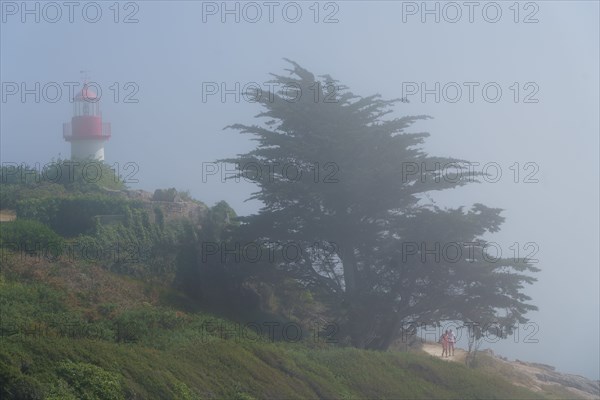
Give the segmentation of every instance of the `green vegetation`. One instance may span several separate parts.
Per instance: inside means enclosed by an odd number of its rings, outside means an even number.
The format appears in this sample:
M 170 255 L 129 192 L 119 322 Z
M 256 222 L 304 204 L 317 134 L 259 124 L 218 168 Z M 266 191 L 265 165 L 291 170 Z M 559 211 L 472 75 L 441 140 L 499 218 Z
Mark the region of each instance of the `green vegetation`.
M 4 242 L 57 243 L 68 249 L 73 246 L 103 249 L 113 243 L 134 243 L 148 248 L 149 255 L 138 259 L 117 259 L 109 257 L 80 258 L 64 253 L 50 258 L 21 253 L 14 248 L 3 248 L 0 277 L 0 395 L 2 399 L 188 399 L 331 398 L 340 399 L 437 397 L 445 398 L 540 398 L 526 390 L 512 385 L 500 377 L 445 363 L 424 355 L 360 350 L 329 342 L 322 331 L 305 326 L 297 307 L 306 312 L 320 308 L 313 295 L 290 280 L 277 281 L 281 286 L 277 288 L 255 282 L 255 286 L 242 285 L 242 279 L 253 275 L 219 267 L 217 262 L 197 263 L 197 252 L 205 241 L 227 240 L 236 221 L 235 212 L 223 201 L 204 213 L 201 229 L 195 221 L 159 219 L 160 212 L 123 198 L 109 198 L 99 194 L 80 194 L 69 192 L 65 196 L 51 197 L 45 195 L 18 201 L 22 215 L 37 217 L 37 221 L 21 219 L 0 225 L 0 236 Z M 114 222 L 89 224 L 94 207 L 123 210 L 126 218 Z M 292 322 L 305 333 L 301 340 L 282 340 L 282 325 Z M 86 232 L 67 238 L 60 236 L 42 221 L 64 232 Z M 74 212 L 67 221 L 57 217 L 67 204 Z M 224 319 L 208 311 L 216 309 L 223 315 L 233 315 L 237 320 Z M 267 300 L 257 302 L 247 301 L 259 291 Z M 245 320 L 231 310 L 246 310 Z M 269 321 L 279 327 L 269 336 Z M 67 226 L 86 227 L 68 231 Z M 253 320 L 256 325 L 242 325 Z
M 428 164 L 457 162 L 461 160 L 431 157 L 418 149 L 427 134 L 407 134 L 403 130 L 424 116 L 381 121 L 394 101 L 384 101 L 375 96 L 359 98 L 346 90 L 327 94 L 312 74 L 295 64 L 291 77 L 274 76 L 277 82 L 310 91 L 316 86 L 322 97 L 334 96 L 335 102 L 287 101 L 291 93 L 276 93 L 274 102 L 264 102 L 266 127 L 234 125 L 236 129 L 259 136 L 257 149 L 226 162 L 296 166 L 308 176 L 324 178 L 290 182 L 287 168 L 251 178 L 261 189 L 252 196 L 266 204 L 257 215 L 240 219 L 224 200 L 210 208 L 175 188 L 157 189 L 154 193 L 130 192 L 109 165 L 93 161 L 59 161 L 43 169 L 20 165 L 1 167 L 0 208 L 16 210 L 17 220 L 0 224 L 1 263 L 0 278 L 0 394 L 3 399 L 255 399 L 322 398 L 326 399 L 403 398 L 539 398 L 543 396 L 515 386 L 491 370 L 455 365 L 421 354 L 386 351 L 399 339 L 401 323 L 453 319 L 465 322 L 497 319 L 509 328 L 534 307 L 521 289 L 536 280 L 528 274 L 537 270 L 525 260 L 504 260 L 486 264 L 482 234 L 497 231 L 503 220 L 499 211 L 476 203 L 467 211 L 418 205 L 422 193 L 462 186 L 464 181 L 433 185 L 434 173 L 428 171 L 426 184 L 415 176 L 397 181 L 404 162 Z M 446 241 L 479 242 L 469 260 L 446 264 L 402 260 L 404 242 L 432 243 Z M 289 243 L 301 248 L 292 261 L 283 250 Z M 251 258 L 246 244 L 265 257 Z
M 52 251 L 52 255 L 61 255 L 64 244 L 64 239 L 47 226 L 37 221 L 22 219 L 0 224 L 0 246 L 7 248 L 13 247 L 14 248 L 22 247 L 24 251 L 35 251 L 37 247 Z
M 58 159 L 44 165 L 33 165 L 4 163 L 0 169 L 0 209 L 15 209 L 18 201 L 27 199 L 33 196 L 38 197 L 60 197 L 75 193 L 97 193 L 104 190 L 120 190 L 125 188 L 125 184 L 113 169 L 108 165 L 101 162 L 90 160 L 64 160 Z
M 152 200 L 156 201 L 160 201 L 173 202 L 177 199 L 177 190 L 174 188 L 171 188 L 167 189 L 156 189 L 153 196 Z
M 417 354 L 381 352 L 336 347 L 311 340 L 298 343 L 281 342 L 273 343 L 252 333 L 241 333 L 236 324 L 201 313 L 184 313 L 165 304 L 161 306 L 140 305 L 132 309 L 108 313 L 92 322 L 85 320 L 78 301 L 70 305 L 66 293 L 37 282 L 19 283 L 13 275 L 2 279 L 0 302 L 10 314 L 3 313 L 3 338 L 0 347 L 0 382 L 2 399 L 153 399 L 176 398 L 202 399 L 219 398 L 345 398 L 349 399 L 384 398 L 541 398 L 523 389 L 513 386 L 500 377 L 469 369 L 461 365 L 450 365 L 438 359 Z M 72 323 L 59 325 L 55 318 L 59 316 Z M 118 326 L 125 327 L 125 336 L 118 336 Z M 113 299 L 119 308 L 123 298 Z M 24 321 L 22 315 L 34 316 Z
M 126 199 L 97 194 L 76 195 L 61 197 L 47 197 L 22 200 L 17 203 L 17 219 L 34 219 L 46 224 L 59 233 L 65 236 L 73 236 L 79 234 L 88 233 L 94 229 L 96 225 L 94 217 L 98 215 L 117 215 L 130 216 L 134 211 L 139 209 L 140 205 Z
M 319 330 L 308 330 L 302 340 L 272 340 L 264 320 L 258 322 L 260 333 L 252 326 L 221 318 L 202 310 L 206 303 L 193 299 L 176 289 L 176 281 L 158 283 L 147 276 L 166 276 L 142 262 L 137 266 L 147 274 L 138 276 L 130 270 L 113 271 L 105 261 L 84 262 L 63 256 L 53 259 L 27 257 L 9 249 L 3 256 L 0 277 L 0 395 L 3 399 L 195 399 L 324 398 L 339 399 L 390 398 L 543 398 L 524 389 L 512 385 L 497 374 L 478 371 L 419 354 L 360 350 L 334 343 L 326 343 L 328 338 L 318 336 Z M 206 232 L 222 232 L 225 228 L 223 216 L 229 209 L 224 203 L 207 214 Z M 177 249 L 188 235 L 198 234 L 191 225 L 175 224 L 173 228 L 173 248 Z M 107 230 L 127 230 L 122 223 L 101 228 L 89 240 L 100 240 Z M 271 301 L 274 308 L 289 310 L 284 303 L 291 298 L 274 296 Z M 299 292 L 307 303 L 315 302 L 309 294 Z M 43 231 L 43 225 L 35 221 L 34 226 Z M 270 320 L 283 325 L 286 320 Z M 162 252 L 168 255 L 169 249 L 167 245 Z

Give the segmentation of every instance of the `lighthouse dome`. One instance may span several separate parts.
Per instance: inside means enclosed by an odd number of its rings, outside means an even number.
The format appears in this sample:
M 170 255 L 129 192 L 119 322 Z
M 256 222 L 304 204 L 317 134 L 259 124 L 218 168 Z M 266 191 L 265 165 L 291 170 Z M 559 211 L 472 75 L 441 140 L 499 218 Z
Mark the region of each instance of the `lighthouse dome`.
M 99 100 L 99 98 L 95 92 L 91 89 L 89 87 L 87 83 L 85 83 L 83 87 L 79 92 L 74 98 L 74 101 L 87 101 L 94 102 Z

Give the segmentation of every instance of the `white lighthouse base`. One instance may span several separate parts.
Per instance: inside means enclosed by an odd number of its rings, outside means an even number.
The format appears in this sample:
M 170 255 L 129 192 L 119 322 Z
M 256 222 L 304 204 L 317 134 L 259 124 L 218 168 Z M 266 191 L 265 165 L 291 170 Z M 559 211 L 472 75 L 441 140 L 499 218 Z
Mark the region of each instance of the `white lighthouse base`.
M 78 140 L 71 140 L 71 159 L 93 159 L 99 161 L 104 161 L 104 140 L 82 139 Z

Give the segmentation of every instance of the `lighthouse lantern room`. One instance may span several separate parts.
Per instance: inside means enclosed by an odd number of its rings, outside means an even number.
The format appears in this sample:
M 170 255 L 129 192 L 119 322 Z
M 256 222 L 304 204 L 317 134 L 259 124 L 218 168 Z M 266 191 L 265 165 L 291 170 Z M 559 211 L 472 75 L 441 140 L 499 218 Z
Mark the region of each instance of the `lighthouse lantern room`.
M 110 123 L 103 123 L 100 108 L 100 99 L 85 80 L 82 90 L 73 98 L 73 116 L 70 123 L 63 123 L 63 136 L 65 140 L 71 143 L 71 159 L 92 159 L 100 161 L 104 161 L 104 142 L 108 140 L 111 136 L 111 128 Z

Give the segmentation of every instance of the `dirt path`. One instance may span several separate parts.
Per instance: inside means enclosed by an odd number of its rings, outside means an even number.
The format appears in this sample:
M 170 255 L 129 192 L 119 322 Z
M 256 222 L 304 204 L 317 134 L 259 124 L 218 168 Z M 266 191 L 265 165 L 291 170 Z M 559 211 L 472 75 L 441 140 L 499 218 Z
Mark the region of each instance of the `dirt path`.
M 598 383 L 576 375 L 557 373 L 553 367 L 540 364 L 523 362 L 518 360 L 510 361 L 494 356 L 492 353 L 498 373 L 502 374 L 505 378 L 510 380 L 513 384 L 525 387 L 536 392 L 548 393 L 552 386 L 556 385 L 563 388 L 563 392 L 557 392 L 562 398 L 566 394 L 573 393 L 573 398 L 594 399 L 600 399 L 598 395 Z M 445 361 L 464 363 L 466 358 L 467 353 L 464 349 L 456 348 L 453 356 L 441 358 L 442 344 L 427 342 L 422 345 L 422 350 L 431 355 Z
M 431 355 L 439 358 L 446 361 L 450 361 L 464 363 L 465 361 L 467 352 L 464 350 L 459 348 L 455 348 L 454 356 L 446 357 L 441 358 L 442 350 L 442 345 L 438 343 L 430 343 L 428 342 L 423 344 L 422 349 L 426 352 Z
M 4 209 L 6 210 L 0 210 L 0 222 L 5 222 L 12 221 L 16 219 L 16 214 L 14 210 L 10 210 Z

